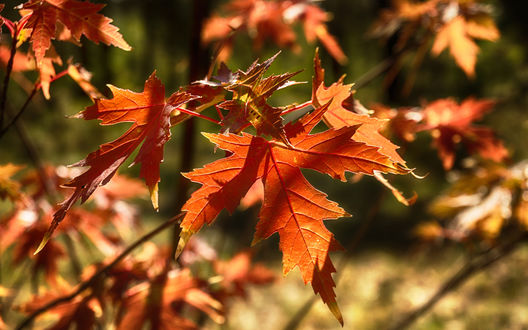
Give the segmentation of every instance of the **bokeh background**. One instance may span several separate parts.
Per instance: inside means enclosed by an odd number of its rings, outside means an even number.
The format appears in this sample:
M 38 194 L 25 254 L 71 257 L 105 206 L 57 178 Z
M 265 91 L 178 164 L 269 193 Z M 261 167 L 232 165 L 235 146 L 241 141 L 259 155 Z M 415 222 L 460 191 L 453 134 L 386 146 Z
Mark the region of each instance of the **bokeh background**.
M 425 244 L 413 233 L 417 225 L 432 218 L 427 210 L 432 200 L 449 185 L 449 174 L 444 171 L 428 135 L 419 135 L 416 141 L 402 149 L 402 156 L 424 179 L 408 176 L 391 178 L 392 182 L 407 195 L 418 193 L 418 201 L 410 208 L 398 203 L 386 189 L 372 178 L 365 177 L 358 182 L 337 182 L 321 174 L 305 172 L 313 185 L 328 193 L 330 199 L 338 202 L 354 217 L 326 223 L 348 252 L 334 254 L 333 259 L 338 266 L 337 294 L 347 327 L 361 329 L 381 329 L 426 300 L 446 278 L 456 271 L 469 256 L 467 246 L 443 240 Z M 439 98 L 452 97 L 460 101 L 470 96 L 497 99 L 498 105 L 481 123 L 493 128 L 511 153 L 511 164 L 528 158 L 528 39 L 527 3 L 523 1 L 489 1 L 502 38 L 495 42 L 478 42 L 480 50 L 474 79 L 468 78 L 446 51 L 437 57 L 426 56 L 411 93 L 405 96 L 400 92 L 407 72 L 405 67 L 391 86 L 383 86 L 383 75 L 358 90 L 356 96 L 365 106 L 381 103 L 391 106 L 416 106 Z M 155 70 L 169 93 L 190 82 L 191 44 L 197 40 L 192 26 L 200 16 L 207 17 L 227 1 L 205 0 L 199 13 L 193 13 L 194 0 L 160 1 L 138 0 L 109 1 L 103 13 L 112 18 L 133 50 L 129 52 L 88 42 L 79 47 L 65 43 L 55 43 L 59 54 L 67 54 L 93 74 L 92 83 L 109 97 L 105 83 L 141 92 L 146 78 Z M 418 329 L 523 329 L 528 327 L 527 280 L 528 248 L 524 247 L 486 272 L 478 275 L 443 300 L 413 326 Z M 67 118 L 91 104 L 89 98 L 68 78 L 52 83 L 50 101 L 38 95 L 22 119 L 43 160 L 53 165 L 70 164 L 82 159 L 99 145 L 120 135 L 124 127 L 100 127 L 97 123 Z M 340 65 L 321 47 L 321 56 L 328 84 L 347 74 L 345 81 L 351 84 L 390 55 L 390 45 L 368 37 L 367 32 L 382 8 L 389 6 L 391 1 L 353 0 L 326 0 L 318 4 L 334 17 L 328 24 L 329 31 L 336 37 L 349 59 L 345 65 Z M 207 329 L 281 329 L 288 325 L 313 296 L 312 288 L 304 286 L 297 270 L 269 286 L 251 289 L 247 300 L 234 301 L 226 325 L 204 324 Z M 267 43 L 257 51 L 247 35 L 241 34 L 235 38 L 234 51 L 227 64 L 232 69 L 246 69 L 256 58 L 265 59 L 282 50 L 268 73 L 304 70 L 295 80 L 309 82 L 276 92 L 270 103 L 281 105 L 309 100 L 311 93 L 312 60 L 318 43 L 307 43 L 300 25 L 295 26 L 302 51 L 296 52 Z M 160 212 L 155 214 L 147 200 L 140 200 L 142 222 L 149 226 L 177 214 L 176 199 L 180 177 L 179 170 L 183 132 L 180 126 L 172 129 L 173 139 L 165 146 L 165 160 L 161 167 Z M 224 212 L 214 225 L 199 234 L 222 255 L 228 256 L 250 245 L 259 208 L 251 208 L 231 215 Z M 339 325 L 321 302 L 317 299 L 298 323 L 298 329 L 339 329 Z M 199 132 L 215 130 L 214 124 L 197 120 L 195 133 L 196 145 L 193 167 L 198 167 L 220 156 Z M 12 131 L 1 140 L 0 159 L 2 163 L 28 164 L 28 158 L 16 135 Z M 277 236 L 255 246 L 255 258 L 280 274 L 281 266 Z M 13 83 L 9 103 L 19 104 L 25 100 L 25 92 Z M 207 55 L 200 58 L 202 71 L 193 75 L 205 76 L 213 49 L 205 49 Z M 16 17 L 11 8 L 18 2 L 7 1 L 3 16 Z M 121 173 L 137 176 L 138 168 L 122 168 Z M 455 168 L 462 168 L 465 154 L 461 151 Z M 168 238 L 161 236 L 155 242 L 166 242 Z

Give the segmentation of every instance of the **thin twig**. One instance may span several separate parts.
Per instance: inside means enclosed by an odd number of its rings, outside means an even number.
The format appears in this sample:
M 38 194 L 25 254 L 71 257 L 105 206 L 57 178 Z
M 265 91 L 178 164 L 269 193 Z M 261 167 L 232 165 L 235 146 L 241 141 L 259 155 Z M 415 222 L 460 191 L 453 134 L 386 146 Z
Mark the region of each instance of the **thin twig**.
M 34 86 L 27 99 L 18 112 L 12 119 L 5 127 L 0 129 L 0 139 L 2 138 L 4 134 L 8 131 L 10 127 L 14 125 L 19 118 L 23 113 L 29 104 L 32 99 L 36 94 L 38 90 L 38 85 L 34 85 Z
M 376 78 L 390 69 L 395 62 L 398 57 L 397 55 L 395 56 L 391 56 L 385 59 L 379 63 L 367 72 L 358 78 L 354 83 L 354 89 L 359 89 L 367 85 L 371 82 Z
M 16 52 L 17 39 L 16 37 L 17 33 L 17 29 L 15 25 L 15 29 L 13 34 L 12 41 L 10 57 L 7 64 L 6 71 L 4 79 L 2 93 L 0 96 L 0 129 L 3 127 L 7 94 L 9 83 L 14 61 L 14 59 Z
M 185 213 L 182 212 L 157 227 L 137 240 L 115 258 L 106 266 L 102 268 L 84 282 L 80 283 L 77 289 L 70 294 L 58 298 L 50 302 L 36 310 L 24 319 L 15 329 L 22 329 L 30 324 L 36 317 L 54 307 L 61 304 L 68 302 L 73 299 L 85 290 L 89 288 L 98 281 L 100 277 L 105 276 L 107 272 L 115 266 L 135 249 L 161 232 L 170 227 L 178 223 L 184 215 Z
M 528 239 L 528 232 L 521 232 L 510 240 L 480 256 L 469 260 L 462 268 L 441 285 L 434 295 L 429 298 L 426 302 L 416 309 L 411 312 L 405 317 L 390 328 L 391 329 L 396 330 L 408 328 L 413 322 L 426 313 L 440 300 L 445 296 L 456 289 L 474 275 L 486 269 L 492 265 L 497 261 L 510 254 L 520 245 L 520 243 Z

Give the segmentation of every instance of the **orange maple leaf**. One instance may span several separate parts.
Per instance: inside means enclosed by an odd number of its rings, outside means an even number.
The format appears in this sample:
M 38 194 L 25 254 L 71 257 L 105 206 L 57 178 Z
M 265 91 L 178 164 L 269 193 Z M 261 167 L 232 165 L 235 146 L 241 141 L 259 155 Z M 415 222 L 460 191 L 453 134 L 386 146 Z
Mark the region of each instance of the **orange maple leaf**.
M 468 76 L 474 76 L 475 65 L 477 60 L 478 46 L 470 37 L 466 32 L 467 26 L 465 19 L 460 16 L 458 16 L 442 27 L 439 31 L 437 35 L 431 51 L 435 55 L 439 55 L 445 48 L 449 47 L 450 53 L 454 57 L 456 62 Z
M 32 47 L 36 57 L 38 66 L 42 65 L 42 60 L 47 51 L 51 46 L 51 39 L 55 38 L 58 22 L 62 23 L 70 32 L 71 36 L 75 41 L 79 42 L 82 35 L 96 43 L 100 42 L 127 50 L 131 49 L 120 33 L 118 28 L 111 24 L 113 20 L 98 13 L 105 5 L 103 4 L 94 4 L 87 1 L 65 0 L 30 0 L 23 5 L 22 9 L 30 11 L 30 16 L 24 28 L 32 30 L 31 35 Z
M 424 116 L 425 124 L 422 129 L 431 130 L 434 141 L 434 145 L 438 148 L 438 152 L 441 159 L 446 170 L 453 167 L 455 155 L 455 145 L 461 142 L 465 144 L 469 149 L 469 151 L 478 153 L 483 157 L 499 162 L 506 158 L 508 153 L 500 140 L 496 139 L 492 130 L 485 127 L 472 126 L 472 122 L 479 119 L 493 108 L 496 102 L 489 100 L 477 100 L 472 98 L 468 98 L 459 105 L 452 99 L 443 99 L 435 101 L 427 105 L 424 110 Z
M 419 67 L 430 44 L 429 40 L 435 37 L 431 52 L 435 56 L 440 54 L 444 49 L 449 48 L 451 54 L 460 68 L 470 77 L 474 76 L 476 62 L 479 48 L 473 39 L 482 39 L 490 41 L 495 41 L 501 36 L 490 14 L 490 7 L 481 5 L 478 0 L 430 0 L 426 1 L 404 0 L 393 0 L 392 8 L 381 12 L 380 17 L 371 29 L 370 34 L 375 37 L 383 37 L 388 40 L 392 35 L 397 37 L 394 49 L 398 59 L 386 79 L 386 84 L 391 82 L 402 67 L 405 50 L 417 50 L 411 65 L 411 71 L 404 90 L 408 93 L 414 82 Z
M 370 117 L 366 114 L 360 114 L 354 111 L 357 104 L 353 97 L 352 84 L 343 85 L 344 76 L 327 88 L 324 84 L 324 77 L 325 73 L 317 51 L 314 58 L 314 73 L 312 85 L 312 103 L 316 106 L 330 102 L 327 110 L 324 115 L 323 119 L 328 126 L 335 129 L 350 126 L 359 125 L 357 132 L 353 137 L 354 140 L 378 147 L 380 152 L 391 159 L 391 160 L 404 166 L 405 162 L 396 151 L 399 147 L 394 144 L 379 132 L 384 126 L 386 121 Z
M 72 205 L 79 199 L 83 202 L 101 185 L 107 184 L 125 160 L 142 144 L 133 163 L 141 163 L 140 175 L 145 181 L 150 191 L 153 207 L 158 209 L 158 201 L 159 165 L 163 159 L 163 146 L 170 138 L 170 114 L 174 109 L 196 97 L 184 92 L 176 92 L 165 101 L 165 88 L 154 73 L 146 80 L 143 93 L 137 93 L 109 85 L 114 97 L 108 100 L 102 99 L 96 99 L 94 104 L 75 116 L 78 118 L 89 119 L 101 119 L 101 125 L 111 125 L 124 122 L 133 122 L 132 126 L 120 137 L 114 141 L 103 144 L 97 151 L 91 153 L 83 160 L 71 166 L 91 167 L 86 171 L 63 186 L 76 188 L 74 193 L 64 201 L 54 215 L 53 221 L 37 252 L 43 247 L 54 230 L 62 220 Z
M 475 72 L 475 66 L 479 49 L 478 45 L 474 42 L 472 38 L 484 39 L 491 41 L 495 41 L 499 38 L 500 34 L 491 18 L 487 16 L 466 17 L 461 12 L 465 8 L 459 8 L 459 4 L 450 3 L 443 15 L 444 24 L 439 29 L 431 51 L 435 55 L 440 54 L 445 48 L 449 47 L 450 52 L 458 65 L 468 76 L 473 77 Z M 452 13 L 457 13 L 455 17 L 451 18 Z
M 339 321 L 343 321 L 333 291 L 334 283 L 331 274 L 336 271 L 329 258 L 329 252 L 339 250 L 340 246 L 323 224 L 323 220 L 349 216 L 345 211 L 308 183 L 301 172 L 301 168 L 313 169 L 345 181 L 345 172 L 363 173 L 373 175 L 376 171 L 403 174 L 408 172 L 373 147 L 351 139 L 358 127 L 347 127 L 337 130 L 332 129 L 313 135 L 309 133 L 329 106 L 324 106 L 303 117 L 297 124 L 287 124 L 284 130 L 290 145 L 274 140 L 270 141 L 244 133 L 240 136 L 232 134 L 203 134 L 218 147 L 233 153 L 228 157 L 214 162 L 184 175 L 191 180 L 202 184 L 181 209 L 187 213 L 181 224 L 183 240 L 196 232 L 206 223 L 211 224 L 224 207 L 232 212 L 255 181 L 262 179 L 264 186 L 264 199 L 253 243 L 277 233 L 280 237 L 280 247 L 283 252 L 284 274 L 296 267 L 300 268 L 305 283 L 311 283 L 315 292 L 319 294 Z

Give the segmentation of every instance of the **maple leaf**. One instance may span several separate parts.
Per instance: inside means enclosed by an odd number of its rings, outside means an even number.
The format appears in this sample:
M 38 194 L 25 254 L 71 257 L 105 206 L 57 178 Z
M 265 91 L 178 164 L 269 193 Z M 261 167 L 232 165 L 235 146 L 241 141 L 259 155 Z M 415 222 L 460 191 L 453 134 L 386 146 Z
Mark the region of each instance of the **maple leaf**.
M 496 139 L 492 130 L 485 127 L 472 126 L 472 122 L 479 119 L 493 108 L 496 102 L 489 100 L 477 100 L 472 98 L 468 98 L 459 105 L 452 99 L 443 99 L 435 101 L 427 105 L 423 111 L 425 123 L 421 129 L 431 130 L 434 139 L 433 143 L 438 148 L 438 152 L 441 159 L 446 170 L 451 169 L 454 163 L 455 155 L 455 145 L 461 142 L 467 146 L 470 152 L 474 152 L 479 153 L 482 157 L 499 162 L 506 158 L 508 153 L 500 140 Z
M 288 144 L 289 143 L 284 135 L 281 115 L 283 108 L 273 107 L 267 103 L 267 99 L 277 90 L 298 83 L 288 80 L 300 72 L 288 73 L 278 75 L 274 75 L 264 78 L 263 75 L 278 55 L 278 53 L 262 63 L 254 62 L 246 71 L 238 70 L 225 85 L 226 90 L 233 92 L 233 98 L 218 104 L 218 108 L 230 111 L 222 120 L 222 132 L 230 132 L 237 133 L 241 131 L 246 127 L 250 125 L 255 127 L 258 135 L 268 135 L 280 140 Z
M 440 54 L 445 48 L 449 47 L 451 55 L 455 58 L 456 63 L 461 67 L 468 76 L 474 76 L 474 73 L 478 50 L 478 46 L 469 36 L 466 32 L 466 22 L 463 18 L 459 16 L 443 26 L 438 33 L 431 52 L 435 55 Z
M 41 247 L 43 247 L 52 233 L 65 216 L 67 212 L 79 198 L 82 204 L 99 186 L 108 183 L 125 160 L 141 145 L 133 163 L 141 163 L 140 174 L 150 191 L 153 207 L 158 209 L 158 201 L 159 165 L 163 158 L 163 146 L 170 138 L 170 114 L 174 109 L 196 97 L 184 92 L 176 92 L 165 101 L 165 88 L 154 72 L 147 80 L 142 94 L 108 85 L 114 96 L 110 100 L 96 99 L 94 104 L 75 116 L 86 120 L 101 119 L 101 125 L 111 125 L 124 122 L 133 122 L 132 126 L 120 137 L 113 141 L 104 144 L 96 151 L 91 153 L 83 160 L 71 166 L 89 166 L 89 169 L 63 186 L 76 188 L 72 195 L 64 201 L 56 212 L 52 223 L 42 242 Z
M 445 21 L 443 26 L 439 29 L 431 51 L 435 55 L 440 54 L 444 49 L 448 47 L 458 66 L 470 77 L 474 76 L 475 66 L 479 49 L 478 46 L 471 38 L 485 39 L 491 41 L 496 41 L 500 35 L 491 18 L 487 17 L 478 16 L 472 19 L 471 17 L 467 18 L 458 13 L 454 18 L 452 13 L 461 11 L 456 3 L 450 3 L 442 18 Z
M 30 16 L 25 26 L 26 29 L 31 29 L 31 35 L 32 47 L 36 57 L 38 66 L 42 65 L 42 60 L 47 51 L 51 46 L 51 39 L 55 39 L 55 34 L 58 22 L 62 23 L 69 31 L 72 37 L 75 41 L 79 42 L 82 35 L 96 43 L 102 42 L 102 43 L 115 46 L 125 50 L 130 50 L 131 48 L 126 42 L 118 31 L 119 29 L 111 24 L 112 20 L 98 13 L 105 5 L 103 4 L 94 4 L 87 1 L 65 0 L 31 0 L 22 5 L 22 9 L 29 11 Z
M 349 126 L 360 125 L 356 133 L 353 137 L 354 140 L 378 147 L 380 152 L 394 161 L 404 166 L 405 162 L 395 150 L 399 148 L 378 132 L 385 126 L 385 121 L 370 117 L 365 114 L 361 114 L 354 112 L 357 103 L 353 100 L 352 84 L 343 85 L 344 76 L 327 88 L 324 84 L 324 70 L 321 66 L 321 62 L 317 50 L 314 59 L 314 73 L 312 85 L 312 103 L 317 106 L 330 102 L 329 106 L 323 117 L 328 126 L 336 129 Z
M 491 16 L 490 6 L 484 6 L 477 1 L 471 0 L 431 0 L 425 1 L 403 0 L 394 0 L 391 9 L 383 10 L 371 29 L 370 35 L 374 37 L 382 37 L 387 40 L 393 36 L 397 37 L 394 48 L 394 54 L 397 59 L 387 75 L 385 83 L 387 85 L 391 83 L 403 66 L 408 50 L 416 51 L 411 64 L 411 71 L 404 86 L 404 92 L 408 93 L 414 82 L 416 75 L 430 44 L 429 40 L 435 38 L 431 51 L 433 55 L 438 56 L 444 49 L 449 48 L 450 52 L 458 66 L 470 77 L 474 76 L 475 66 L 479 48 L 473 39 L 482 39 L 490 41 L 496 41 L 500 35 Z
M 208 315 L 218 323 L 224 323 L 224 318 L 221 314 L 222 304 L 200 289 L 200 282 L 192 276 L 188 268 L 183 270 L 170 272 L 166 275 L 162 274 L 152 281 L 149 285 L 141 284 L 130 289 L 121 306 L 123 315 L 119 321 L 117 329 L 142 329 L 145 324 L 149 324 L 154 329 L 184 329 L 193 330 L 198 328 L 192 321 L 181 315 L 181 310 L 184 304 L 192 306 L 202 311 Z
M 71 62 L 68 66 L 68 74 L 81 88 L 92 100 L 100 98 L 104 98 L 103 94 L 98 91 L 97 88 L 90 83 L 91 73 L 78 64 L 71 64 Z
M 291 144 L 287 145 L 274 140 L 270 141 L 244 133 L 240 136 L 232 134 L 203 134 L 218 147 L 233 153 L 228 157 L 183 175 L 203 186 L 194 193 L 181 210 L 188 212 L 181 223 L 183 240 L 191 234 L 198 231 L 203 225 L 212 223 L 223 208 L 232 212 L 255 181 L 261 178 L 264 185 L 264 198 L 254 239 L 254 243 L 275 233 L 279 234 L 285 274 L 299 266 L 305 283 L 311 283 L 315 292 L 319 294 L 341 323 L 342 319 L 333 290 L 334 284 L 331 274 L 336 271 L 329 258 L 329 252 L 339 250 L 340 246 L 323 224 L 323 220 L 349 216 L 346 212 L 335 203 L 326 199 L 326 195 L 309 184 L 302 174 L 300 168 L 313 169 L 345 181 L 345 171 L 372 175 L 377 171 L 403 174 L 409 172 L 400 167 L 373 147 L 351 139 L 358 127 L 347 127 L 337 130 L 331 129 L 311 136 L 309 132 L 320 119 L 327 107 L 327 105 L 302 118 L 299 124 L 287 124 L 284 130 Z
M 281 48 L 288 48 L 299 51 L 296 35 L 292 27 L 295 23 L 300 22 L 304 28 L 306 39 L 309 43 L 318 38 L 323 45 L 340 64 L 346 63 L 347 58 L 335 38 L 328 31 L 326 24 L 330 19 L 330 15 L 310 1 L 301 0 L 297 1 L 241 0 L 233 0 L 224 6 L 225 16 L 213 15 L 205 22 L 202 32 L 202 43 L 208 44 L 214 41 L 220 41 L 221 47 L 218 57 L 219 61 L 226 61 L 231 53 L 233 35 L 239 31 L 247 31 L 253 42 L 255 48 L 261 48 L 265 40 L 271 40 Z

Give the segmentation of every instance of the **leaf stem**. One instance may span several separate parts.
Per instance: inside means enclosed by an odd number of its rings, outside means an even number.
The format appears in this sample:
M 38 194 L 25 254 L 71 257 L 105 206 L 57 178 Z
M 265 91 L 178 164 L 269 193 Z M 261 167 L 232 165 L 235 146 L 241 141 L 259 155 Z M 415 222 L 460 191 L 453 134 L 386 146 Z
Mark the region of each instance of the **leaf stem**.
M 5 114 L 6 100 L 9 83 L 14 61 L 16 50 L 17 41 L 16 37 L 17 29 L 15 24 L 15 29 L 13 35 L 10 56 L 7 64 L 6 71 L 3 83 L 3 87 L 2 91 L 0 95 L 0 129 L 3 127 Z
M 32 99 L 36 94 L 39 88 L 39 84 L 36 84 L 28 96 L 28 97 L 18 112 L 5 127 L 0 129 L 0 140 L 10 128 L 10 127 L 14 125 L 23 113 L 29 104 Z
M 216 124 L 220 124 L 220 121 L 214 119 L 210 117 L 206 116 L 194 111 L 187 109 L 179 107 L 174 108 L 178 111 L 182 112 L 189 115 L 194 116 L 199 118 L 204 119 Z
M 15 329 L 22 329 L 30 324 L 36 317 L 54 307 L 67 302 L 73 299 L 85 290 L 89 288 L 94 284 L 102 277 L 106 275 L 108 271 L 114 267 L 135 249 L 161 232 L 179 222 L 185 213 L 182 212 L 163 223 L 148 233 L 138 239 L 120 254 L 113 259 L 109 264 L 102 268 L 85 281 L 80 283 L 76 290 L 69 294 L 53 300 L 36 310 L 28 316 L 20 323 L 19 323 Z M 178 225 L 174 227 L 180 228 Z
M 4 17 L 0 17 L 3 21 L 3 23 L 7 26 L 10 31 L 12 37 L 16 39 L 15 32 L 15 24 L 10 20 Z
M 312 100 L 310 100 L 298 105 L 297 105 L 291 108 L 284 110 L 281 114 L 281 115 L 285 115 L 292 112 L 299 110 L 312 105 Z

